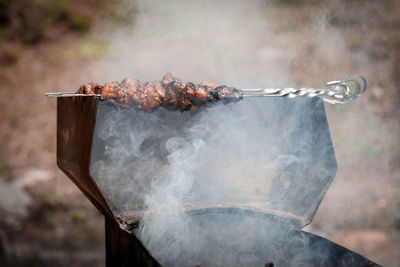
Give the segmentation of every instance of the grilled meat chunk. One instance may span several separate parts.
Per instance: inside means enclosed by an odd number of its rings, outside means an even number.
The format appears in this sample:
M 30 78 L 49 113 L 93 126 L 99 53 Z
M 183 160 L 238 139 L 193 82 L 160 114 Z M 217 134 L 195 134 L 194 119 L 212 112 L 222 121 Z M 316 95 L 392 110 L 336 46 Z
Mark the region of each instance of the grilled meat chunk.
M 225 103 L 236 102 L 241 100 L 243 96 L 242 92 L 237 89 L 204 81 L 199 86 L 190 82 L 185 83 L 168 73 L 163 76 L 161 82 L 157 81 L 147 82 L 143 84 L 137 80 L 132 78 L 126 78 L 120 83 L 115 82 L 107 83 L 103 86 L 95 83 L 90 83 L 82 85 L 77 91 L 77 93 L 90 95 L 99 94 L 104 98 L 108 98 L 113 99 L 119 103 L 130 105 L 147 112 L 151 112 L 161 106 L 168 109 L 181 111 L 190 110 L 192 106 L 198 107 L 206 105 L 210 105 L 216 101 L 221 100 Z
M 112 83 L 107 83 L 102 87 L 101 92 L 101 97 L 106 98 L 112 98 L 118 101 L 119 102 L 123 102 L 123 101 L 125 98 L 125 94 L 120 85 L 118 82 L 110 82 Z
M 88 84 L 83 84 L 77 91 L 76 93 L 79 94 L 84 94 L 89 95 L 100 94 L 101 90 L 103 86 L 99 84 L 95 83 L 86 83 Z

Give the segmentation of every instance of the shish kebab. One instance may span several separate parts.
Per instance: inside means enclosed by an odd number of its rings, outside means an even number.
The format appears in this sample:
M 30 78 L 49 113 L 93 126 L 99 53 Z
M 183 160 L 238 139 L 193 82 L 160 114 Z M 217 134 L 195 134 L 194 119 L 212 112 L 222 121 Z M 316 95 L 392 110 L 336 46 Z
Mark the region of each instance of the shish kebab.
M 287 97 L 291 98 L 298 97 L 320 97 L 325 101 L 332 104 L 348 102 L 356 98 L 366 90 L 366 79 L 359 75 L 355 75 L 342 80 L 332 81 L 327 83 L 327 87 L 323 89 L 305 88 L 271 88 L 249 89 L 238 89 L 205 81 L 199 84 L 195 84 L 190 82 L 185 83 L 168 73 L 163 76 L 162 81 L 154 81 L 142 83 L 135 79 L 131 78 L 125 78 L 121 83 L 115 82 L 107 83 L 103 85 L 95 83 L 88 83 L 81 86 L 74 94 L 68 93 L 49 93 L 45 95 L 58 97 L 67 96 L 97 96 L 106 99 L 113 99 L 119 104 L 132 106 L 150 113 L 159 107 L 164 107 L 168 109 L 184 111 L 190 110 L 192 106 L 198 107 L 203 106 L 208 106 L 218 101 L 225 103 L 237 102 L 248 97 Z

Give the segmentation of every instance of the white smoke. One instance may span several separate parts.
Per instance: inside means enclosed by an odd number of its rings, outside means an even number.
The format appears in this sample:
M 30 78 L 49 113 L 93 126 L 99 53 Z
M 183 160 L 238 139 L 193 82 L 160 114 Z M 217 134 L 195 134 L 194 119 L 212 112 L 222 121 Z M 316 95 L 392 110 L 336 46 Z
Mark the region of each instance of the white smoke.
M 251 4 L 243 1 L 191 1 L 177 0 L 171 1 L 154 0 L 150 1 L 138 1 L 138 13 L 135 17 L 135 27 L 122 29 L 110 35 L 110 49 L 112 53 L 105 65 L 97 68 L 104 71 L 103 76 L 105 80 L 119 80 L 128 76 L 133 76 L 142 80 L 149 80 L 160 79 L 164 73 L 169 72 L 184 80 L 193 81 L 209 80 L 238 87 L 251 86 L 282 85 L 286 84 L 290 64 L 285 57 L 276 52 L 275 44 L 273 34 L 264 18 L 263 10 L 267 8 L 264 1 L 251 1 Z M 265 46 L 269 41 L 275 45 Z
M 308 237 L 301 235 L 290 236 L 287 231 L 309 220 L 319 202 L 315 200 L 323 195 L 329 182 L 329 172 L 324 162 L 311 168 L 303 167 L 311 160 L 313 137 L 309 134 L 314 124 L 306 119 L 315 111 L 311 108 L 304 111 L 304 100 L 281 100 L 273 101 L 265 99 L 245 100 L 236 104 L 222 105 L 179 113 L 160 109 L 151 114 L 129 108 L 116 113 L 117 108 L 109 103 L 101 103 L 99 107 L 101 120 L 97 120 L 94 147 L 105 147 L 92 154 L 91 172 L 115 213 L 141 211 L 146 216 L 135 233 L 158 261 L 167 266 L 193 266 L 197 264 L 208 266 L 261 266 L 270 261 L 282 266 L 306 266 L 319 254 L 318 266 L 328 266 L 329 250 L 313 246 Z M 154 1 L 138 1 L 138 12 L 134 29 L 125 29 L 112 34 L 110 46 L 113 53 L 100 69 L 105 69 L 104 80 L 119 80 L 130 75 L 143 80 L 160 79 L 165 72 L 170 72 L 183 79 L 195 82 L 209 80 L 240 88 L 293 85 L 289 76 L 291 62 L 275 50 L 280 41 L 274 39 L 274 33 L 264 16 L 267 7 L 264 1 Z M 182 213 L 182 209 L 201 207 L 223 208 L 227 206 L 245 208 L 261 211 L 275 212 L 291 221 L 292 226 L 240 215 L 193 215 Z M 291 243 L 290 256 L 284 247 Z M 321 181 L 314 181 L 313 177 L 319 177 Z

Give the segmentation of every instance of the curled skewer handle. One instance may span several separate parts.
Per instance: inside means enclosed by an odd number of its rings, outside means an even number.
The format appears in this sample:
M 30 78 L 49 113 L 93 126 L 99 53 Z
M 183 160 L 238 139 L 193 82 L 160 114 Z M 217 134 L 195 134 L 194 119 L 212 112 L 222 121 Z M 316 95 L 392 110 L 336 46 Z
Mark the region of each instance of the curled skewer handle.
M 349 77 L 342 80 L 328 82 L 326 90 L 332 91 L 332 95 L 333 96 L 329 95 L 322 97 L 324 101 L 334 104 L 339 103 L 345 103 L 351 101 L 355 99 L 360 95 L 365 92 L 367 85 L 366 79 L 360 75 L 354 75 Z
M 291 98 L 303 96 L 314 97 L 319 97 L 326 102 L 333 104 L 346 103 L 355 99 L 360 95 L 365 92 L 367 85 L 366 79 L 360 75 L 354 75 L 347 78 L 341 80 L 331 81 L 326 83 L 327 87 L 323 89 L 307 88 L 270 88 L 248 89 L 242 89 L 243 97 L 287 97 Z

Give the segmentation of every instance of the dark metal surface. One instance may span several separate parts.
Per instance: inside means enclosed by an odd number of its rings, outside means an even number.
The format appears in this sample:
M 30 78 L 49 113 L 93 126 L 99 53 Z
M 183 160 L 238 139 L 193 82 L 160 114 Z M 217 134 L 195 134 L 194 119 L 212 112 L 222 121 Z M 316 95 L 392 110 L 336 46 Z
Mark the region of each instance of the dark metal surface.
M 195 222 L 192 226 L 200 227 L 205 232 L 216 225 L 219 227 L 224 224 L 223 232 L 234 232 L 232 236 L 236 235 L 236 231 L 240 228 L 241 220 L 252 220 L 253 225 L 257 227 L 257 235 L 262 237 L 255 243 L 252 252 L 260 261 L 273 262 L 275 266 L 314 266 L 337 267 L 376 267 L 380 266 L 366 258 L 327 239 L 311 233 L 295 229 L 291 223 L 283 220 L 278 216 L 262 213 L 258 213 L 248 210 L 229 208 L 231 209 L 208 209 L 183 212 L 191 217 L 191 222 Z M 209 247 L 197 253 L 202 256 L 195 260 L 200 264 L 210 265 L 209 257 L 213 258 L 213 252 L 207 249 L 213 250 L 216 240 L 208 238 Z M 137 218 L 133 217 L 125 216 L 124 227 L 130 234 L 131 238 L 138 225 L 138 221 L 140 214 Z M 168 266 L 193 266 L 195 265 L 186 264 L 186 260 L 191 260 L 192 257 L 182 252 L 177 262 L 168 262 Z M 161 236 L 157 242 L 163 242 L 165 237 L 169 244 L 176 242 L 179 244 L 179 240 L 174 241 L 172 236 Z M 225 242 L 218 245 L 227 248 L 232 245 L 228 234 Z M 129 255 L 123 253 L 118 256 L 128 260 Z M 235 251 L 238 254 L 244 253 L 239 249 Z M 116 241 L 118 245 L 123 244 L 123 241 Z M 146 217 L 145 220 L 152 220 L 152 218 Z M 248 243 L 254 240 L 247 240 Z M 181 251 L 176 251 L 176 253 L 181 253 Z M 264 236 L 265 232 L 269 235 Z M 200 240 L 205 237 L 199 237 Z M 262 266 L 255 264 L 254 266 Z M 156 257 L 156 259 L 162 261 Z
M 113 218 L 114 216 L 105 199 L 99 189 L 90 175 L 89 169 L 92 139 L 97 109 L 98 99 L 95 97 L 71 97 L 67 98 L 57 98 L 57 162 L 58 166 L 79 188 L 88 198 L 103 214 Z
M 154 267 L 161 266 L 150 254 L 146 249 L 136 237 L 135 235 L 128 233 L 120 228 L 118 224 L 112 219 L 106 217 L 105 221 L 106 233 L 106 266 L 119 266 L 130 267 L 139 266 Z
M 184 138 L 187 117 L 196 116 L 196 112 L 205 112 L 210 119 L 209 133 L 222 131 L 215 121 L 232 118 L 235 114 L 239 116 L 243 112 L 252 112 L 254 121 L 260 125 L 256 132 L 244 131 L 249 139 L 249 147 L 252 143 L 251 139 L 253 134 L 259 137 L 258 144 L 260 150 L 268 149 L 275 162 L 273 167 L 275 171 L 273 175 L 259 173 L 270 182 L 270 189 L 263 188 L 263 181 L 253 181 L 255 186 L 263 195 L 261 200 L 254 199 L 257 189 L 247 194 L 245 202 L 238 194 L 228 196 L 223 199 L 207 201 L 207 205 L 213 206 L 240 205 L 244 208 L 251 208 L 296 220 L 299 227 L 303 227 L 311 222 L 336 172 L 336 161 L 323 102 L 317 98 L 272 98 L 256 99 L 252 98 L 232 105 L 208 107 L 204 111 L 196 110 L 182 113 L 159 109 L 152 113 L 138 112 L 133 109 L 121 109 L 115 102 L 108 100 L 99 100 L 97 108 L 97 121 L 94 129 L 91 159 L 91 166 L 107 166 L 106 171 L 119 166 L 111 172 L 115 179 L 103 178 L 104 170 L 96 172 L 95 168 L 91 168 L 91 174 L 106 198 L 111 209 L 115 213 L 142 209 L 141 204 L 140 193 L 136 192 L 139 183 L 143 193 L 150 188 L 152 176 L 137 183 L 131 174 L 138 169 L 132 159 L 136 157 L 122 147 L 123 153 L 110 153 L 115 145 L 122 144 L 137 145 L 131 135 L 137 129 L 139 121 L 152 121 L 154 116 L 158 116 L 162 124 L 172 116 L 171 124 L 176 121 L 182 122 L 175 127 L 174 136 L 168 136 L 169 132 L 159 137 L 153 136 L 146 141 L 154 144 L 155 154 L 161 153 L 164 146 L 163 142 L 169 138 Z M 184 204 L 203 207 L 202 198 L 196 199 L 201 193 L 197 192 L 195 188 L 205 188 L 209 186 L 207 179 L 201 179 L 199 174 L 195 178 L 195 184 L 189 194 L 196 200 L 191 200 Z M 233 138 L 229 141 L 232 148 L 237 142 L 245 146 L 247 141 Z M 229 169 L 229 165 L 221 161 L 218 168 Z M 219 190 L 232 186 L 221 181 Z M 117 133 L 104 137 L 107 133 L 116 129 L 122 129 Z M 258 162 L 254 157 L 254 165 L 261 164 L 267 165 L 271 162 Z M 210 170 L 208 163 L 203 165 L 205 172 Z M 224 131 L 227 137 L 230 133 L 228 126 Z M 219 116 L 225 112 L 228 118 Z M 237 186 L 238 193 L 243 189 Z M 212 151 L 208 157 L 213 158 Z M 209 177 L 217 178 L 210 173 Z M 238 123 L 232 126 L 237 127 Z
M 96 97 L 77 96 L 57 98 L 57 163 L 59 167 L 79 188 L 98 209 L 106 216 L 106 258 L 107 266 L 160 266 L 136 237 L 125 229 L 121 229 L 120 225 L 105 198 L 90 173 L 90 159 L 92 151 L 93 135 L 95 131 L 98 114 L 99 99 Z M 330 155 L 322 164 L 332 171 L 327 174 L 321 187 L 313 195 L 313 205 L 307 209 L 307 220 L 302 223 L 308 223 L 312 218 L 323 197 L 336 169 L 336 161 L 335 161 L 324 109 L 321 101 L 310 100 L 313 104 L 308 111 L 314 116 L 310 123 L 310 130 L 321 134 L 321 123 L 326 126 L 323 130 L 326 139 L 316 139 L 315 143 L 331 150 Z M 339 258 L 344 253 L 348 253 L 350 251 L 325 239 L 306 233 L 312 240 L 315 239 L 315 243 L 319 245 L 325 245 L 336 251 Z M 290 195 L 284 195 L 283 201 L 294 201 L 294 195 L 303 191 L 311 181 L 306 180 L 301 184 L 296 183 L 290 191 Z M 362 266 L 379 266 L 354 253 L 362 258 Z M 313 159 L 318 160 L 318 150 L 312 150 Z M 293 234 L 305 233 L 299 230 L 294 230 Z M 211 211 L 219 213 L 221 209 L 211 209 Z M 210 212 L 209 208 L 204 212 Z M 295 142 L 292 147 L 296 148 Z M 228 213 L 232 211 L 228 209 Z
M 380 267 L 377 264 L 360 255 L 329 240 L 314 234 L 299 230 L 294 230 L 290 232 L 291 237 L 292 235 L 293 242 L 286 245 L 281 248 L 285 249 L 290 250 L 290 247 L 296 245 L 296 238 L 300 236 L 305 237 L 309 240 L 310 244 L 310 249 L 314 249 L 322 251 L 329 251 L 329 264 L 325 265 L 326 267 L 330 266 L 339 267 Z M 318 256 L 317 252 L 315 256 L 316 261 L 310 261 L 308 266 L 321 266 L 317 263 L 319 254 Z
M 255 219 L 257 220 L 252 222 L 261 227 L 258 232 L 261 236 L 263 233 L 262 226 L 273 232 L 272 236 L 276 234 L 276 238 L 268 239 L 263 239 L 257 245 L 252 252 L 261 259 L 265 259 L 274 263 L 274 266 L 303 266 L 306 262 L 306 266 L 347 267 L 380 267 L 377 264 L 358 254 L 327 239 L 311 233 L 294 228 L 291 222 L 287 221 L 283 218 L 272 214 L 259 213 L 249 210 L 231 208 L 205 209 L 183 211 L 191 217 L 191 221 L 195 222 L 196 227 L 205 227 L 204 231 L 215 225 L 225 224 L 224 231 L 230 231 L 230 225 L 236 225 L 235 222 L 238 218 Z M 141 218 L 141 214 L 129 215 L 124 214 L 119 219 L 121 224 L 124 225 L 125 234 L 131 233 L 127 235 L 133 237 Z M 270 250 L 276 251 L 284 258 L 276 258 L 271 258 L 268 250 L 259 248 L 264 247 L 263 241 Z M 204 262 L 199 261 L 207 266 L 207 255 L 202 254 Z M 213 240 L 209 240 L 210 248 L 214 248 Z M 220 246 L 230 246 L 229 240 L 224 244 L 220 244 Z M 125 258 L 129 256 L 123 254 L 119 256 Z M 263 223 L 260 225 L 255 222 L 259 220 Z M 169 262 L 168 266 L 174 266 L 174 263 Z M 163 242 L 163 236 L 157 242 Z M 152 220 L 146 216 L 145 220 Z M 207 254 L 207 249 L 202 252 Z M 183 266 L 181 261 L 178 265 Z M 186 255 L 183 252 L 183 259 Z M 238 254 L 243 251 L 237 251 Z M 222 216 L 224 221 L 221 221 Z M 239 228 L 231 227 L 235 229 Z
M 89 169 L 93 131 L 95 126 L 98 102 L 98 97 L 69 97 L 57 99 L 57 162 L 58 166 L 78 187 L 91 202 L 97 207 L 99 211 L 105 215 L 106 221 L 106 256 L 107 266 L 160 266 L 145 249 L 134 235 L 130 235 L 120 228 L 110 208 L 101 192 L 91 176 Z

